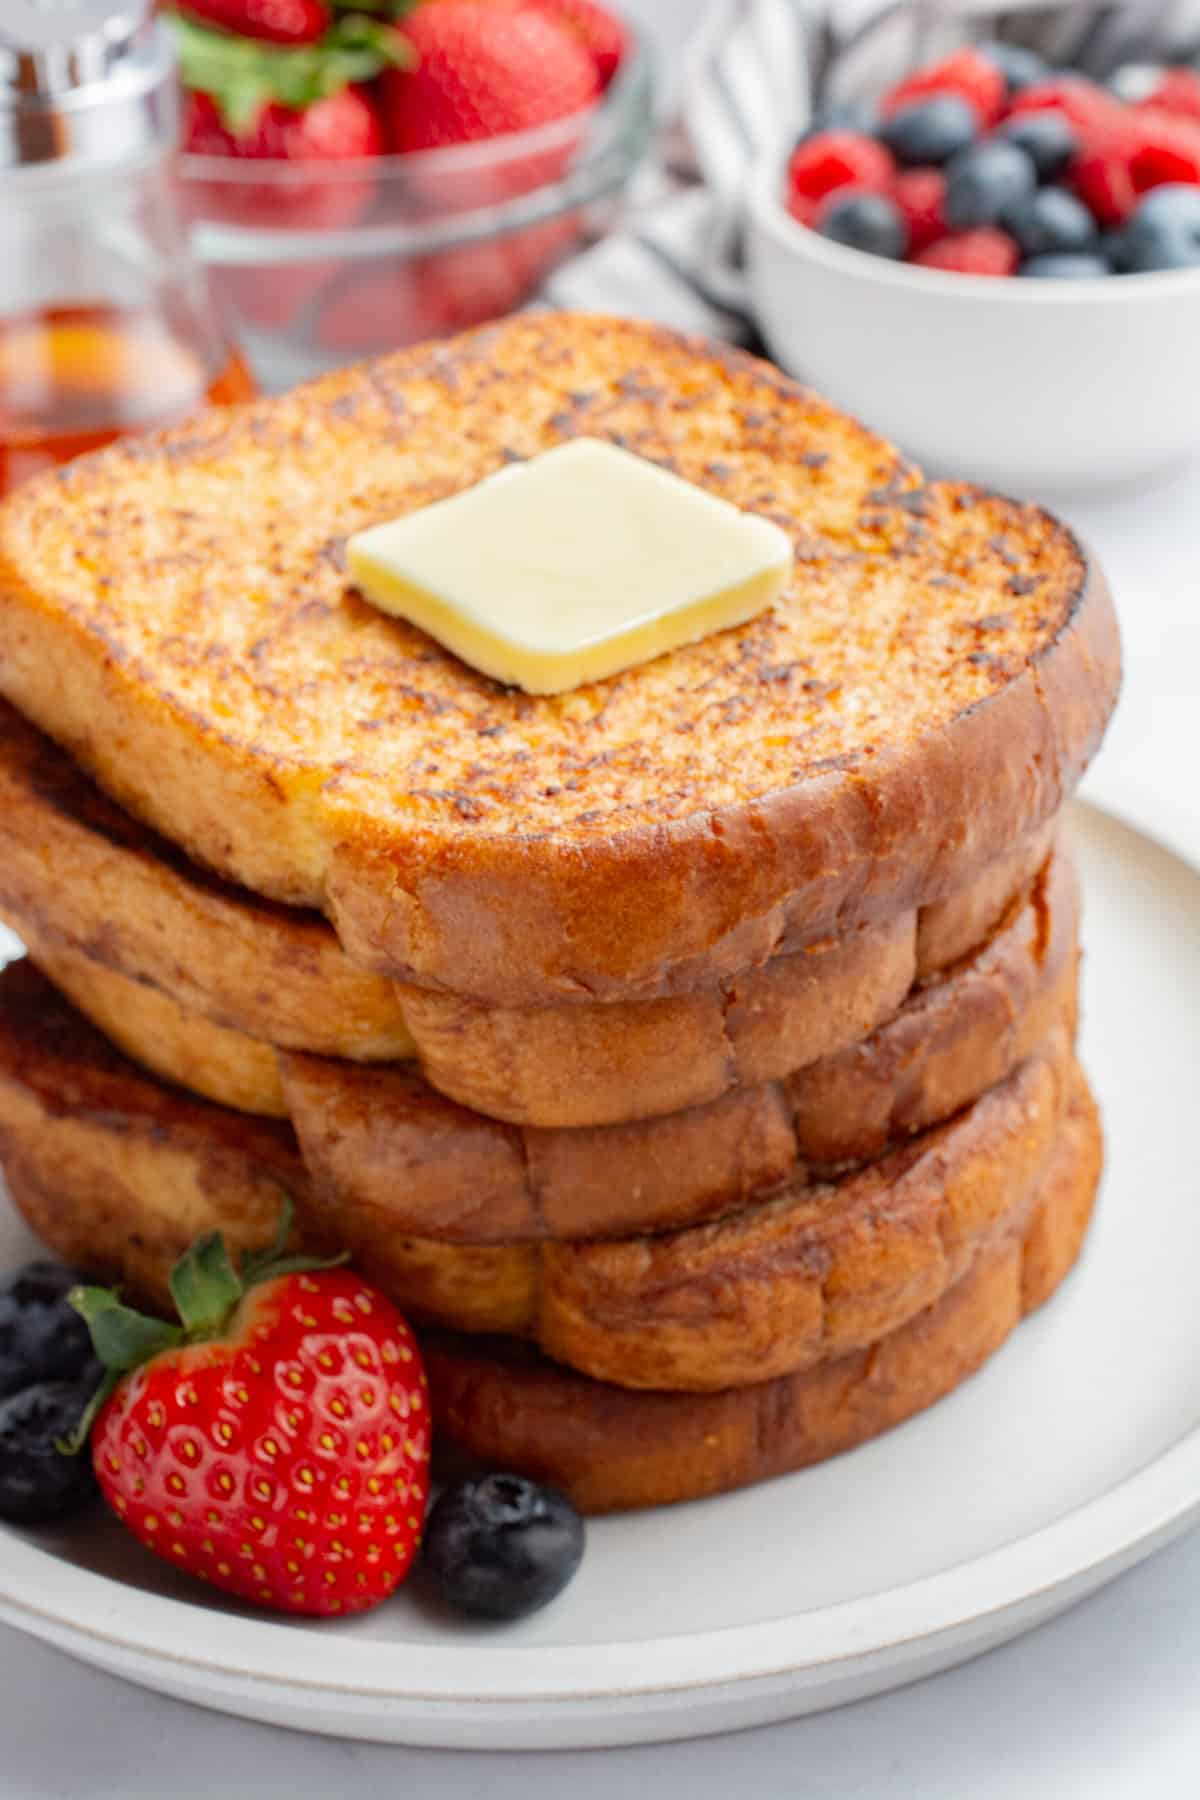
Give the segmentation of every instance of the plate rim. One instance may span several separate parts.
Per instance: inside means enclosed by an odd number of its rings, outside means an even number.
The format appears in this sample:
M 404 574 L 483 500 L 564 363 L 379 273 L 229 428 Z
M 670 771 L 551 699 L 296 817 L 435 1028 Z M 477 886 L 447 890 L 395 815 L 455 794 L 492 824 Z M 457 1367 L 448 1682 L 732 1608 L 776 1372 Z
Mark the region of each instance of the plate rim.
M 926 1653 L 976 1627 L 983 1647 L 998 1640 L 1001 1622 L 1027 1612 L 1031 1621 L 1157 1548 L 1200 1514 L 1200 1424 L 1199 1420 L 1144 1466 L 1032 1532 L 899 1586 L 768 1620 L 634 1640 L 564 1645 L 515 1645 L 492 1641 L 405 1644 L 347 1636 L 336 1624 L 317 1631 L 147 1590 L 64 1561 L 60 1556 L 0 1527 L 7 1553 L 0 1574 L 0 1619 L 97 1662 L 108 1651 L 156 1667 L 164 1664 L 211 1687 L 224 1683 L 302 1700 L 417 1709 L 444 1719 L 486 1711 L 511 1718 L 546 1706 L 597 1712 L 625 1706 L 681 1705 L 706 1693 L 812 1681 L 823 1673 L 845 1681 L 871 1667 Z M 1113 804 L 1077 799 L 1073 809 L 1115 826 L 1200 879 L 1197 857 Z M 336 1675 L 312 1654 L 315 1641 L 337 1643 Z

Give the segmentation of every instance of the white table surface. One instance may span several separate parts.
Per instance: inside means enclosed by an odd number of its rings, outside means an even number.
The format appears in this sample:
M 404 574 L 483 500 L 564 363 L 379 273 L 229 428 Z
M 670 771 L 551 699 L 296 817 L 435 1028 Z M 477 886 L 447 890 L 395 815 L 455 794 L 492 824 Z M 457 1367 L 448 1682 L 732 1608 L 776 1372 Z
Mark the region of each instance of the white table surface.
M 638 1750 L 497 1757 L 395 1749 L 304 1737 L 225 1718 L 136 1690 L 0 1627 L 0 1800 L 327 1800 L 331 1793 L 467 1800 L 527 1800 L 531 1793 L 600 1800 L 640 1790 L 679 1800 L 1014 1800 L 1193 1800 L 1200 1791 L 1200 1539 L 1197 1532 L 1048 1627 L 947 1675 L 835 1713 L 743 1735 Z M 1087 789 L 1200 861 L 1200 469 L 1199 465 L 1138 492 L 1057 503 L 1106 563 L 1122 609 L 1127 669 L 1126 698 Z M 696 0 L 641 0 L 639 9 L 669 46 Z

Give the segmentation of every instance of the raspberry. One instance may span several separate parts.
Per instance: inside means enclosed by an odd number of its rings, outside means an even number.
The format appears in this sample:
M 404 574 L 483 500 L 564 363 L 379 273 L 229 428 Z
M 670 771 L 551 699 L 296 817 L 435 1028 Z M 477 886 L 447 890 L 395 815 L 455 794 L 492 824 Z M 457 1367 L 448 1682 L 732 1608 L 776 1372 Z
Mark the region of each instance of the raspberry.
M 898 174 L 892 189 L 892 196 L 904 219 L 908 229 L 911 254 L 915 254 L 946 234 L 947 228 L 944 212 L 946 178 L 942 170 L 931 168 L 916 168 Z
M 1006 98 L 1006 83 L 1002 71 L 985 56 L 972 48 L 965 48 L 911 74 L 885 94 L 881 107 L 884 116 L 889 116 L 910 103 L 936 94 L 958 94 L 973 107 L 982 125 L 987 127 L 996 123 L 1003 115 Z
M 818 133 L 800 144 L 793 153 L 788 166 L 789 211 L 793 200 L 818 201 L 841 187 L 854 186 L 873 191 L 883 191 L 889 187 L 895 172 L 893 159 L 884 147 L 862 133 L 832 130 Z
M 815 228 L 824 201 L 793 192 L 788 193 L 786 200 L 786 209 L 790 216 L 799 223 L 810 228 Z
M 1134 110 L 1147 107 L 1200 121 L 1200 74 L 1189 68 L 1179 67 L 1166 70 L 1150 94 Z
M 1015 242 L 1007 233 L 993 227 L 982 227 L 974 230 L 949 234 L 936 240 L 910 260 L 923 267 L 974 275 L 999 277 L 1015 275 L 1019 260 L 1019 253 Z
M 1138 196 L 1132 170 L 1132 143 L 1122 118 L 1091 131 L 1069 169 L 1069 180 L 1077 195 L 1101 226 L 1109 229 L 1122 225 L 1133 211 Z
M 1127 117 L 1133 184 L 1139 193 L 1167 183 L 1200 185 L 1200 122 L 1160 109 L 1147 107 L 1129 113 Z
M 1070 179 L 1076 193 L 1104 228 L 1122 226 L 1132 213 L 1141 194 L 1169 182 L 1200 186 L 1200 123 L 1154 107 L 1128 108 L 1086 133 L 1081 149 L 1070 168 Z
M 1032 112 L 1051 110 L 1060 112 L 1081 131 L 1086 131 L 1122 116 L 1123 109 L 1109 92 L 1081 76 L 1064 74 L 1032 85 L 1016 96 L 1009 109 L 1009 116 L 1013 117 Z

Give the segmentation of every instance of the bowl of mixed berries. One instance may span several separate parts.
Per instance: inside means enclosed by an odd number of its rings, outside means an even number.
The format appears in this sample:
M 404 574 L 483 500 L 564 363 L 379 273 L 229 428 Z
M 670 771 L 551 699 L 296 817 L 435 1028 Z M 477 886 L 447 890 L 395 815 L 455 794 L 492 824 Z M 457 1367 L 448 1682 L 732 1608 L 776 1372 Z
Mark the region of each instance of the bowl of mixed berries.
M 967 45 L 908 74 L 881 93 L 830 108 L 785 154 L 756 173 L 748 208 L 751 281 L 763 335 L 779 360 L 902 442 L 933 468 L 952 467 L 1019 491 L 1092 486 L 1140 477 L 1200 449 L 1200 415 L 1182 399 L 1200 378 L 1200 75 L 1191 67 L 1125 66 L 1104 84 L 1011 44 L 986 41 Z
M 478 324 L 524 304 L 558 262 L 606 228 L 649 139 L 653 119 L 651 74 L 645 49 L 631 26 L 603 0 L 166 0 L 178 47 L 184 95 L 181 192 L 216 293 L 265 385 L 281 386 L 344 362 Z

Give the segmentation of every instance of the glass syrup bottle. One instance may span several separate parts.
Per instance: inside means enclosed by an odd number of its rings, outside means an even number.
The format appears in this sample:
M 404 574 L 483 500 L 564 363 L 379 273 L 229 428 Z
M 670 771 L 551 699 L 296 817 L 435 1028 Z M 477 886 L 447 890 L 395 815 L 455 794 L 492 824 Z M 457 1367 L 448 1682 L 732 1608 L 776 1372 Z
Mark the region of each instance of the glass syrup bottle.
M 250 375 L 219 328 L 203 273 L 190 255 L 185 226 L 175 202 L 173 161 L 178 131 L 178 92 L 170 39 L 152 15 L 152 0 L 0 0 L 0 496 L 26 477 L 124 435 L 183 419 L 206 403 L 243 399 L 254 391 Z

